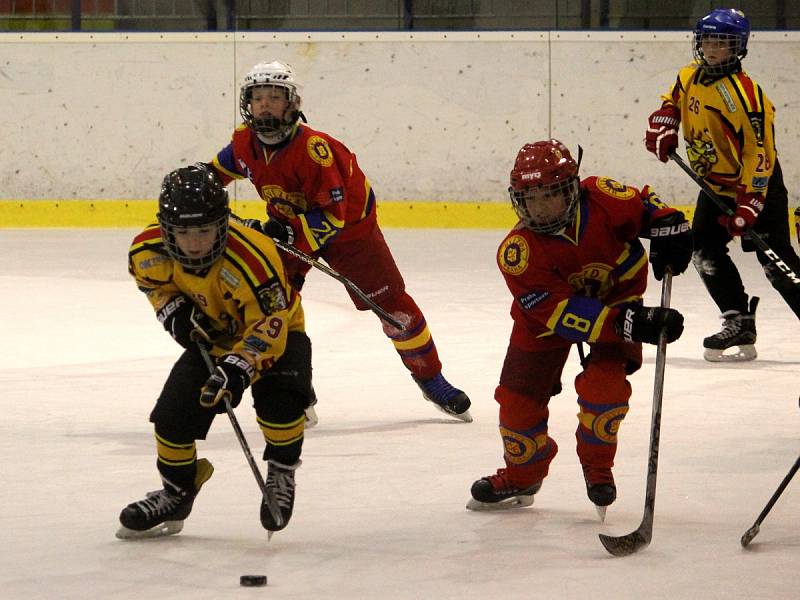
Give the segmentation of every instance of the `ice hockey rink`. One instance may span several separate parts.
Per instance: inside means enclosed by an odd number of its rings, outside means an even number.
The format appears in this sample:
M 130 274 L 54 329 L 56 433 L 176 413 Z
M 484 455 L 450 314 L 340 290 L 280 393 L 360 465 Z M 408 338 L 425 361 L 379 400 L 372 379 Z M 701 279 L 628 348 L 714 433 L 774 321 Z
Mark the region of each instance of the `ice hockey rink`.
M 425 313 L 437 343 L 447 379 L 471 395 L 473 424 L 448 419 L 422 398 L 371 313 L 356 313 L 341 285 L 320 272 L 312 272 L 303 291 L 308 330 L 313 342 L 319 425 L 307 432 L 293 520 L 269 542 L 259 522 L 259 491 L 226 417 L 219 417 L 198 453 L 214 462 L 216 473 L 202 490 L 181 535 L 135 542 L 115 539 L 119 510 L 160 486 L 148 414 L 179 349 L 160 326 L 126 272 L 126 251 L 134 230 L 4 230 L 0 231 L 3 354 L 0 363 L 4 415 L 0 425 L 2 468 L 0 599 L 278 598 L 485 599 L 800 598 L 800 477 L 791 482 L 747 550 L 739 542 L 799 455 L 800 438 L 798 321 L 768 284 L 754 257 L 733 250 L 749 291 L 759 296 L 757 361 L 735 365 L 704 362 L 701 338 L 718 330 L 717 312 L 693 269 L 673 281 L 673 305 L 687 317 L 684 337 L 668 347 L 653 539 L 649 547 L 630 557 L 614 558 L 602 547 L 597 534 L 623 535 L 635 530 L 642 518 L 650 431 L 655 347 L 645 347 L 645 366 L 632 379 L 631 409 L 621 428 L 616 468 L 618 499 L 601 525 L 587 497 L 574 446 L 577 407 L 572 381 L 579 368 L 577 354 L 571 357 L 564 374 L 564 392 L 551 401 L 550 431 L 561 447 L 533 507 L 512 512 L 476 513 L 465 510 L 471 482 L 503 465 L 494 394 L 510 330 L 510 298 L 493 258 L 504 230 L 387 230 L 386 234 L 413 296 Z M 235 410 L 257 455 L 262 445 L 247 399 Z M 241 574 L 266 574 L 266 588 L 240 588 Z M 661 285 L 652 280 L 646 302 L 658 304 Z

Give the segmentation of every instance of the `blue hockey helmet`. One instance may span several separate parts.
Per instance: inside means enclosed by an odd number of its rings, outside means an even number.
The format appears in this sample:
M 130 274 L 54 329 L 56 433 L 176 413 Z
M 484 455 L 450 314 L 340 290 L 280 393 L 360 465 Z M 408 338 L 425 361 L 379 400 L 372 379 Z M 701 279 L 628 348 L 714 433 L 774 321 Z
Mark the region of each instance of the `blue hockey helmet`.
M 747 44 L 750 32 L 750 23 L 742 11 L 737 9 L 715 9 L 705 16 L 698 20 L 695 26 L 693 40 L 693 53 L 694 57 L 708 75 L 717 76 L 726 75 L 736 71 L 740 65 L 740 61 L 747 55 Z M 704 50 L 703 41 L 715 42 L 727 51 L 723 58 L 706 56 L 709 52 L 708 44 Z

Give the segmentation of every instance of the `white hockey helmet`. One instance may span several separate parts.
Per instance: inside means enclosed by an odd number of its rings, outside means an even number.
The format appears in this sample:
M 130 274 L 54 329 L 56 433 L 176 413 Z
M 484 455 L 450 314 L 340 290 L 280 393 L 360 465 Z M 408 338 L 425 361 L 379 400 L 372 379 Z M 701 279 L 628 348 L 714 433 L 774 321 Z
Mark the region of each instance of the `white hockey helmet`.
M 245 124 L 256 133 L 265 142 L 271 144 L 279 143 L 287 137 L 300 116 L 302 86 L 297 79 L 291 65 L 278 61 L 273 61 L 255 64 L 246 75 L 240 90 L 240 113 Z M 258 118 L 253 115 L 251 109 L 252 92 L 256 88 L 265 86 L 278 87 L 285 89 L 289 105 L 283 116 L 279 118 L 272 117 Z

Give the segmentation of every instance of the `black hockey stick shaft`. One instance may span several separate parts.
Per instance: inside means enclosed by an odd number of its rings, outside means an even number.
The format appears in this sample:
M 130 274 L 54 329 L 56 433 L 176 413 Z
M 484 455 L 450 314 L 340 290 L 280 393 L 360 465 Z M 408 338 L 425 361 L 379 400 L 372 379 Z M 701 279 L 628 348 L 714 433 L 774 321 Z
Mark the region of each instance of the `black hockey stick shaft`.
M 637 529 L 629 534 L 617 537 L 600 534 L 599 538 L 610 554 L 617 556 L 626 556 L 634 553 L 648 546 L 652 538 L 657 477 L 662 403 L 665 373 L 667 340 L 666 331 L 662 330 L 657 347 L 655 369 L 650 441 L 644 510 L 642 521 Z M 667 269 L 662 282 L 661 303 L 661 308 L 670 308 L 671 294 L 672 273 Z
M 747 232 L 747 236 L 752 240 L 756 247 L 764 253 L 772 264 L 790 281 L 796 286 L 800 285 L 800 278 L 767 243 L 762 236 L 750 228 Z M 729 217 L 733 216 L 734 212 L 717 194 L 705 180 L 692 170 L 690 166 L 674 151 L 669 154 L 669 158 L 673 161 L 692 178 L 721 211 L 725 215 Z
M 229 396 L 227 394 L 223 399 L 225 406 L 226 412 L 230 420 L 232 427 L 244 453 L 248 463 L 258 484 L 265 502 L 272 517 L 276 524 L 279 528 L 283 527 L 284 523 L 282 515 L 276 499 L 272 491 L 268 489 L 264 480 L 261 475 L 250 448 L 231 405 Z M 201 342 L 197 342 L 197 346 L 210 374 L 215 370 L 215 365 L 207 349 Z M 272 532 L 269 532 L 269 537 L 271 537 Z
M 789 483 L 800 467 L 800 456 L 798 458 L 786 476 L 778 487 L 756 520 L 753 526 L 744 533 L 741 539 L 741 546 L 746 547 L 758 533 L 760 529 L 760 525 L 764 520 Z
M 313 257 L 298 249 L 291 245 L 271 237 L 277 247 L 286 253 L 325 273 L 340 282 L 349 290 L 363 301 L 375 314 L 388 323 L 401 331 L 406 331 L 406 326 L 380 307 L 365 293 L 353 282 L 333 269 L 317 260 Z M 247 221 L 232 213 L 230 217 L 239 223 L 243 224 Z
M 373 301 L 358 287 L 346 277 L 302 251 L 289 244 L 277 240 L 273 240 L 279 249 L 318 269 L 340 282 L 349 290 L 361 299 L 375 314 L 388 323 L 401 331 L 405 331 L 406 326 L 399 321 L 380 307 Z

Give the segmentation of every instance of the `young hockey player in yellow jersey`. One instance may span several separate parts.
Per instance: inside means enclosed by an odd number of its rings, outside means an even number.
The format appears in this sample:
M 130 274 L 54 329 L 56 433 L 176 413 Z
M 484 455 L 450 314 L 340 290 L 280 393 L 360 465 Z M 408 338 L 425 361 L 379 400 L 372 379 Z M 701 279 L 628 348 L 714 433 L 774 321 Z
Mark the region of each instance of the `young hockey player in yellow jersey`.
M 311 345 L 304 331 L 304 317 L 299 295 L 289 286 L 276 247 L 270 238 L 230 220 L 229 197 L 218 177 L 204 164 L 175 170 L 164 178 L 159 201 L 158 223 L 148 227 L 134 239 L 129 254 L 129 270 L 155 310 L 160 323 L 185 350 L 175 364 L 149 417 L 155 428 L 157 467 L 164 487 L 127 506 L 120 514 L 120 539 L 177 534 L 191 511 L 196 494 L 214 471 L 209 460 L 197 458 L 196 440 L 205 438 L 215 416 L 225 412 L 225 397 L 237 407 L 246 388 L 250 387 L 259 424 L 265 441 L 264 459 L 268 461 L 267 487 L 273 490 L 284 523 L 277 523 L 264 502 L 261 507 L 261 523 L 269 532 L 283 528 L 290 519 L 294 503 L 295 471 L 299 465 L 304 433 L 304 411 L 309 401 L 311 372 Z M 203 343 L 217 365 L 211 375 L 197 344 Z
M 693 221 L 693 262 L 724 320 L 722 331 L 704 339 L 705 358 L 710 361 L 755 359 L 755 314 L 758 298 L 748 298 L 738 271 L 729 255 L 727 246 L 735 236 L 742 236 L 743 248 L 750 251 L 755 249 L 746 234 L 750 227 L 763 238 L 792 271 L 800 273 L 800 261 L 790 242 L 787 193 L 775 147 L 774 107 L 762 88 L 742 70 L 741 60 L 746 56 L 750 25 L 744 14 L 736 9 L 715 9 L 697 22 L 693 37 L 694 63 L 682 68 L 669 94 L 662 97 L 662 107 L 650 116 L 645 141 L 647 149 L 665 163 L 678 145 L 678 129 L 681 125 L 691 168 L 708 183 L 735 213 L 729 219 L 704 192 L 700 192 Z M 800 294 L 796 285 L 783 276 L 763 252 L 755 251 L 770 283 L 800 318 Z

